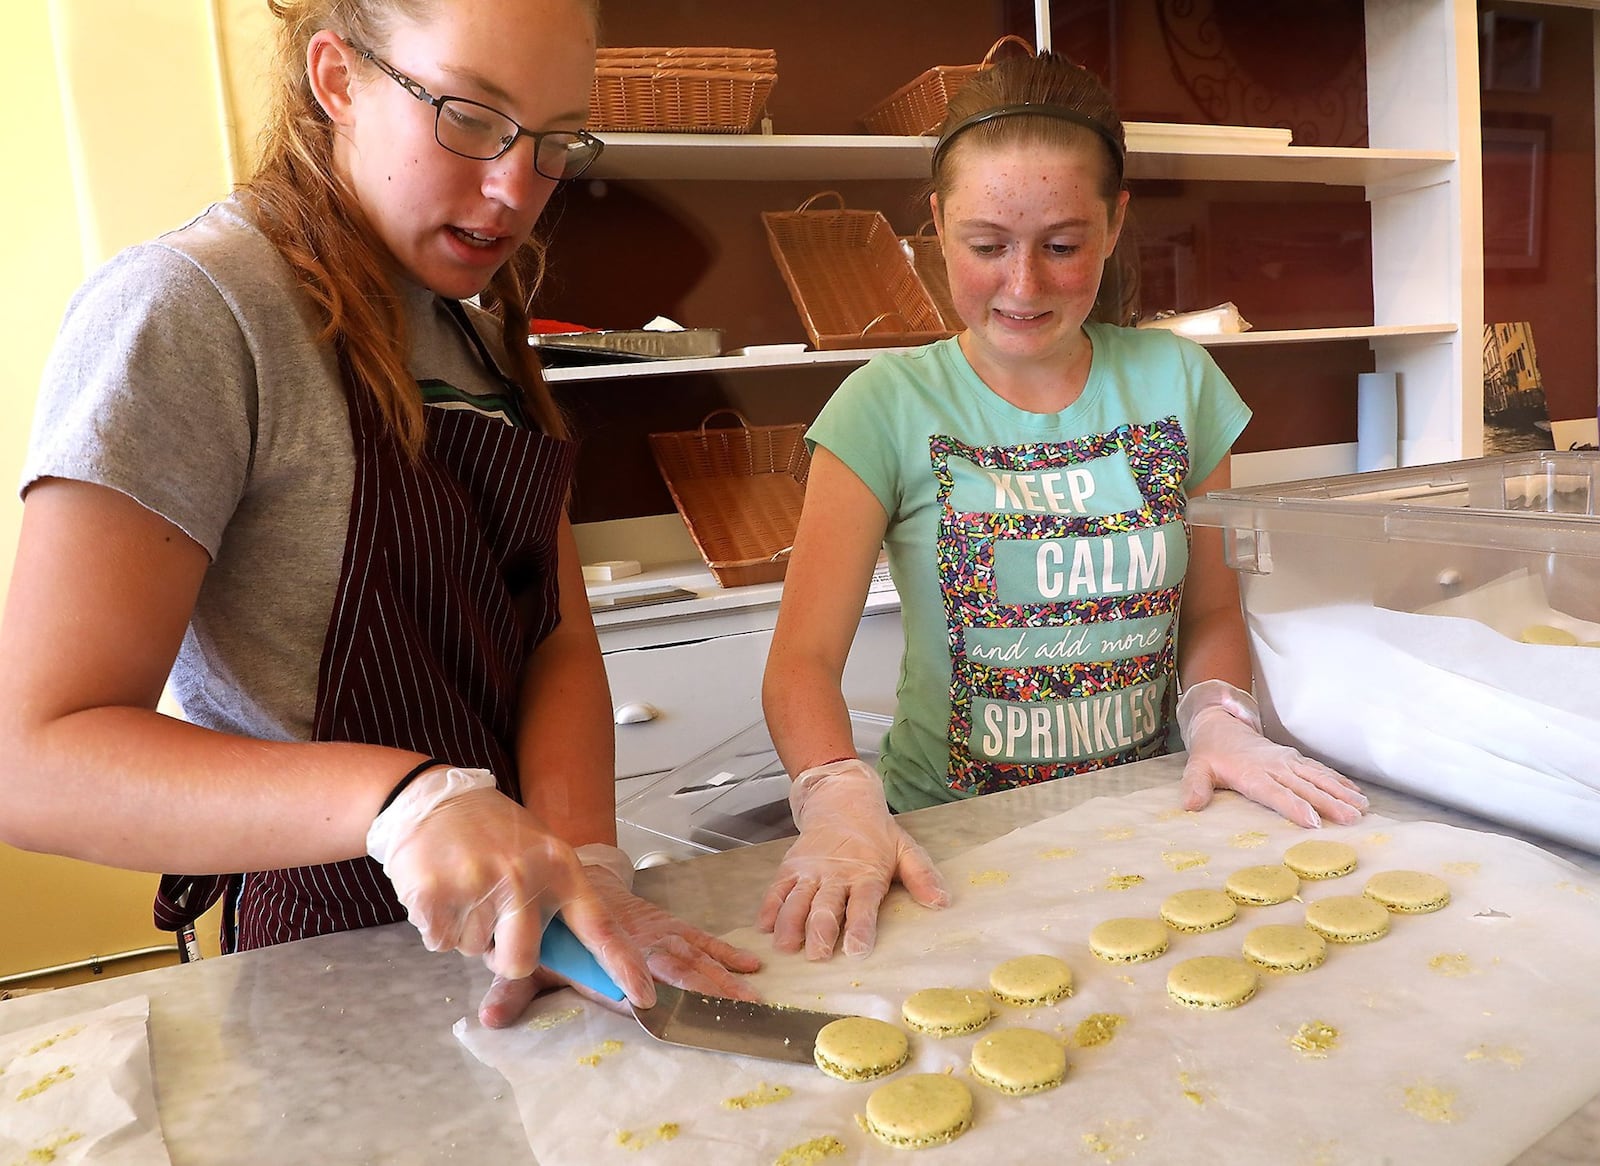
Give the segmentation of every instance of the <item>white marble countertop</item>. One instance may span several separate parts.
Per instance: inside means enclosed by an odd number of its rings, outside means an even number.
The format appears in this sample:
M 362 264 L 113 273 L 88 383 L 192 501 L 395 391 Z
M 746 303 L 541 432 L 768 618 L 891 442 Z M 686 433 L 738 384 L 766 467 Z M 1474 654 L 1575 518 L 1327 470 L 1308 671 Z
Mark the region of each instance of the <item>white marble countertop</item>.
M 293 943 L 246 954 L 131 975 L 0 1003 L 0 1034 L 142 994 L 150 998 L 149 1041 L 164 1133 L 174 1166 L 192 1164 L 533 1162 L 510 1091 L 503 1077 L 479 1063 L 451 1034 L 451 1025 L 472 1012 L 490 980 L 479 962 L 426 952 L 411 927 L 401 924 Z M 1063 812 L 1092 797 L 1123 794 L 1178 779 L 1182 758 L 1172 757 L 908 814 L 903 821 L 936 859 L 949 857 L 1033 821 Z M 785 845 L 779 841 L 639 872 L 639 891 L 717 933 L 747 924 Z M 1578 1166 L 1593 1163 L 1600 1138 L 1599 1096 L 1514 1160 L 1517 1166 Z M 1373 811 L 1401 819 L 1426 818 L 1504 834 L 1513 831 L 1372 786 Z M 1600 871 L 1600 857 L 1531 839 L 1591 871 Z

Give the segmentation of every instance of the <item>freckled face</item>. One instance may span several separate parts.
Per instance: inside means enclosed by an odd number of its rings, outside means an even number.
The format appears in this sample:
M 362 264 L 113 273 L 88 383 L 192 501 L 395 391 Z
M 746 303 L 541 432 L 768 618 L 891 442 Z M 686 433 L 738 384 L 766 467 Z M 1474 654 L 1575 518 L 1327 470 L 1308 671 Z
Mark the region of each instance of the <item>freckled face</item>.
M 533 170 L 533 143 L 523 138 L 497 160 L 463 158 L 440 147 L 434 136 L 435 111 L 368 63 L 357 62 L 349 116 L 335 142 L 334 167 L 355 191 L 358 202 L 403 275 L 441 295 L 462 299 L 477 294 L 531 233 L 556 184 Z M 421 23 L 398 22 L 379 56 L 438 96 L 461 96 L 494 107 L 530 130 L 581 129 L 587 117 L 595 53 L 591 20 L 577 0 L 472 0 L 438 6 L 438 16 Z
M 968 149 L 952 158 L 954 182 L 934 208 L 947 266 L 953 303 L 966 325 L 969 357 L 1006 364 L 1022 361 L 1070 361 L 1082 344 L 1082 326 L 1095 302 L 1105 262 L 1115 245 L 1128 196 L 1124 191 L 1112 207 L 1100 193 L 1109 163 L 1102 147 L 1046 147 L 1020 143 Z

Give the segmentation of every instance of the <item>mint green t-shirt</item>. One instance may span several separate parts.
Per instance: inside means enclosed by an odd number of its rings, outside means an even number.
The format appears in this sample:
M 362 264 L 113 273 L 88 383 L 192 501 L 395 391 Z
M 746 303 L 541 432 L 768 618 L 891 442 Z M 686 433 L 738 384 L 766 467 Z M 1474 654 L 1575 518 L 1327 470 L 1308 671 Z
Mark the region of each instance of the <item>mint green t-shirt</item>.
M 953 338 L 904 354 L 881 353 L 845 380 L 811 427 L 807 440 L 836 454 L 872 490 L 889 516 L 885 545 L 901 603 L 906 642 L 895 717 L 879 759 L 890 803 L 897 812 L 1167 753 L 1176 673 L 1177 616 L 1188 555 L 1185 494 L 1216 468 L 1248 421 L 1249 410 L 1202 346 L 1168 332 L 1088 324 L 1094 359 L 1083 393 L 1058 414 L 1031 414 L 1004 401 L 979 379 Z

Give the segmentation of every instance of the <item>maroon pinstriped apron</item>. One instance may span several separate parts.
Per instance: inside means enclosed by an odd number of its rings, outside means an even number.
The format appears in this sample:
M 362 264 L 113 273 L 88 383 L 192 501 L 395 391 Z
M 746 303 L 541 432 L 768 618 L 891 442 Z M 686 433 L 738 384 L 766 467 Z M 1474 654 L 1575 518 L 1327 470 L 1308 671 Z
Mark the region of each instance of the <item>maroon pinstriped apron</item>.
M 356 468 L 344 559 L 320 666 L 313 730 L 314 740 L 360 742 L 404 749 L 495 772 L 502 792 L 521 800 L 514 748 L 519 683 L 524 662 L 558 621 L 557 532 L 575 461 L 572 444 L 469 408 L 427 408 L 425 457 L 409 462 L 366 393 L 348 394 Z M 155 906 L 156 925 L 176 931 L 228 891 L 223 950 L 243 950 L 295 939 L 402 920 L 406 916 L 377 862 L 363 858 L 316 866 L 210 877 L 164 876 Z M 457 317 L 492 373 L 504 382 L 476 334 L 460 313 Z

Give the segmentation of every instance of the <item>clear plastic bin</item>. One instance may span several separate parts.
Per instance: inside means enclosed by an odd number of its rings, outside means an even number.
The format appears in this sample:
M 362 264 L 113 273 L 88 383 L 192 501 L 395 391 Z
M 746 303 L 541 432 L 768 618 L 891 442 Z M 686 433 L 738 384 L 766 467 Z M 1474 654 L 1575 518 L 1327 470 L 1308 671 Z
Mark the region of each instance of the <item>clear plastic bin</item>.
M 618 824 L 632 828 L 630 836 L 636 846 L 651 838 L 660 839 L 659 852 L 676 857 L 692 857 L 796 834 L 788 803 L 790 782 L 763 720 L 758 722 L 665 775 L 617 804 Z M 873 764 L 892 719 L 878 714 L 851 712 L 853 735 L 859 756 Z
M 1237 571 L 1264 721 L 1270 737 L 1293 744 L 1355 778 L 1377 781 L 1600 852 L 1600 453 L 1536 452 L 1215 492 L 1189 502 L 1190 523 L 1223 529 L 1226 561 Z

